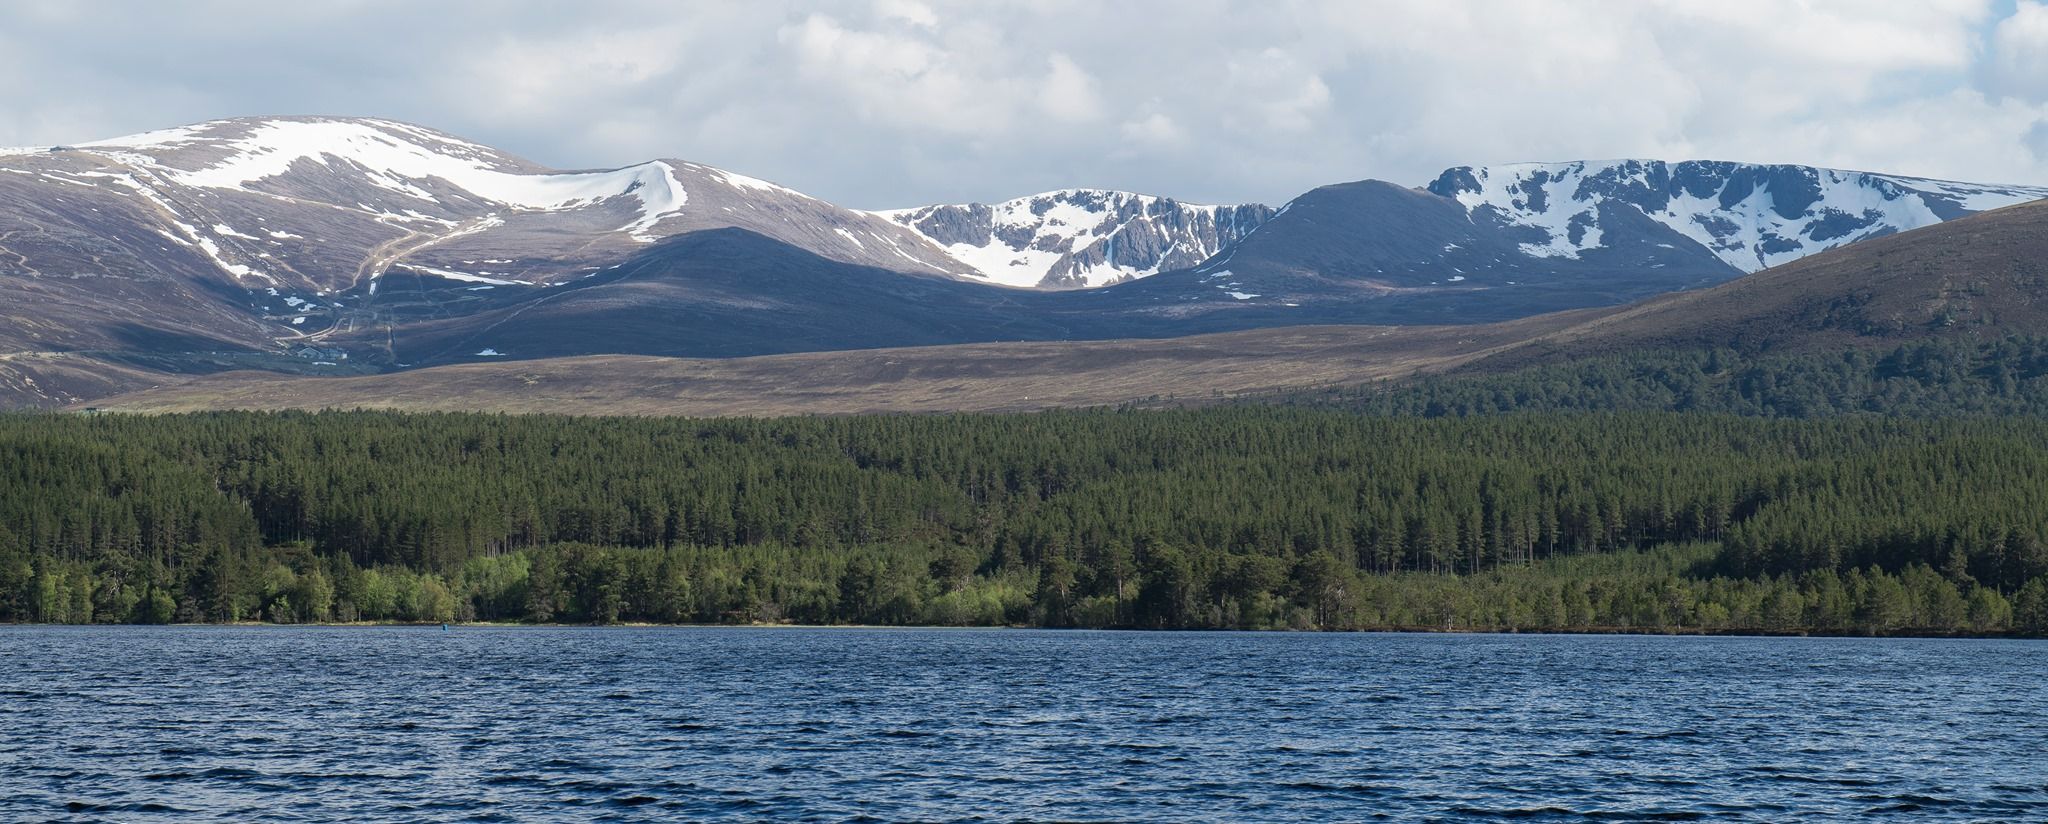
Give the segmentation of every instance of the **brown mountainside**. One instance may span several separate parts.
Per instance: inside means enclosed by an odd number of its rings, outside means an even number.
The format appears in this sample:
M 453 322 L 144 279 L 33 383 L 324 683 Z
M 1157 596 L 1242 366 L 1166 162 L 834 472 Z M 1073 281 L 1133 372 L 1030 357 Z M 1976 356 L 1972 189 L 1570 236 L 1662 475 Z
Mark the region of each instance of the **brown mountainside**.
M 1790 352 L 1937 337 L 1985 337 L 2048 333 L 2048 201 L 2036 201 L 1832 250 L 1710 288 L 1654 297 L 1532 339 L 1474 366 L 1490 369 L 1646 348 L 1728 347 L 1748 351 Z

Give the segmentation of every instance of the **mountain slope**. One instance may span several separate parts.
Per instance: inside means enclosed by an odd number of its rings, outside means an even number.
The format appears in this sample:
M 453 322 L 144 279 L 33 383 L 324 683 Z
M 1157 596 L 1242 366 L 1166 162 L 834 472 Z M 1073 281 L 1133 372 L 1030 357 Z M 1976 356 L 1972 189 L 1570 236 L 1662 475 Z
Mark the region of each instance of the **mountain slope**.
M 2013 334 L 2048 335 L 2048 201 L 2037 201 L 1839 248 L 1708 289 L 1655 297 L 1537 338 L 1488 360 L 1488 369 L 1653 348 L 1727 347 L 1750 352 L 1794 352 L 1930 338 L 1993 338 Z
M 441 281 L 453 303 L 423 309 L 433 315 L 466 311 L 462 299 L 483 288 L 527 291 L 580 278 L 631 258 L 665 236 L 737 226 L 845 263 L 951 278 L 968 270 L 909 230 L 873 215 L 837 207 L 766 182 L 683 161 L 656 161 L 609 171 L 559 173 L 461 139 L 393 121 L 345 118 L 253 118 L 220 121 L 80 145 L 0 153 L 0 289 L 15 296 L 0 313 L 0 347 L 29 351 L 119 349 L 138 336 L 186 338 L 206 347 L 270 348 L 282 342 L 322 339 L 328 330 L 370 326 L 421 311 L 415 296 L 404 308 L 387 311 L 378 294 L 381 281 L 393 274 Z
M 289 378 L 245 372 L 198 379 L 106 401 L 115 408 L 150 411 L 214 408 L 314 408 L 363 404 L 409 409 L 543 410 L 645 414 L 781 414 L 1036 408 L 1140 401 L 1171 395 L 1188 401 L 1223 394 L 1363 383 L 1437 372 L 1483 373 L 1652 349 L 1735 349 L 1751 352 L 1813 352 L 1931 338 L 1981 338 L 2048 334 L 2048 201 L 2015 206 L 1833 250 L 1706 289 L 1651 298 L 1629 306 L 1585 309 L 1488 324 L 1456 326 L 1296 327 L 1164 340 L 948 346 L 792 355 L 719 361 L 613 358 L 470 364 L 359 378 Z
M 787 352 L 1000 340 L 1065 338 L 1070 332 L 1034 309 L 1049 296 L 844 263 L 755 232 L 726 228 L 687 233 L 663 240 L 622 263 L 536 294 L 531 291 L 468 293 L 471 311 L 440 318 L 420 311 L 393 326 L 361 326 L 332 335 L 330 341 L 357 351 L 388 349 L 388 360 L 404 367 L 490 358 L 524 359 L 603 354 L 729 357 Z M 396 302 L 416 289 L 448 291 L 433 279 L 396 280 L 386 299 Z
M 405 261 L 452 265 L 477 264 L 464 255 L 492 250 L 512 261 L 481 261 L 515 268 L 514 279 L 533 283 L 564 276 L 584 259 L 615 259 L 620 252 L 681 232 L 730 227 L 746 228 L 854 264 L 903 266 L 943 273 L 950 262 L 896 227 L 860 212 L 844 210 L 773 184 L 684 161 L 659 160 L 602 172 L 558 172 L 462 139 L 403 123 L 361 118 L 255 118 L 219 121 L 82 145 L 50 155 L 86 155 L 130 174 L 121 184 L 176 191 L 190 198 L 251 205 L 255 223 L 292 223 L 282 227 L 229 226 L 219 231 L 182 232 L 190 242 L 255 240 L 287 269 L 301 269 L 322 288 L 336 288 L 335 275 L 375 276 L 377 271 L 335 270 L 330 238 L 306 266 L 290 265 L 305 244 L 268 243 L 333 221 L 370 222 L 433 238 L 378 264 Z M 264 273 L 261 262 L 237 258 L 236 263 Z
M 1147 293 L 1192 313 L 1237 314 L 1258 307 L 1296 307 L 1372 323 L 1464 323 L 1494 321 L 1571 308 L 1614 304 L 1645 295 L 1715 283 L 1741 274 L 1693 243 L 1638 216 L 1639 230 L 1658 241 L 1600 250 L 1574 258 L 1531 258 L 1520 251 L 1521 237 L 1472 218 L 1456 200 L 1376 180 L 1323 186 L 1291 201 L 1275 217 L 1231 249 L 1193 269 L 1160 275 L 1119 289 Z M 1629 221 L 1627 214 L 1616 214 L 1616 223 Z
M 940 205 L 875 213 L 911 228 L 993 283 L 1018 287 L 1071 288 L 1099 287 L 1195 265 L 1250 233 L 1272 215 L 1264 205 L 1208 206 L 1181 203 L 1167 198 L 1106 190 L 1068 189 L 993 204 Z
M 1322 187 L 1298 197 L 1238 244 L 1189 271 L 1164 274 L 1128 288 L 1147 290 L 1204 311 L 1237 312 L 1247 302 L 1351 307 L 1358 322 L 1472 322 L 1516 317 L 1568 307 L 1608 305 L 1669 291 L 1708 285 L 1836 247 L 2048 196 L 2048 188 L 1959 183 L 1794 166 L 1631 160 L 1453 168 L 1421 190 L 1371 180 Z
M 379 299 L 388 323 L 349 326 L 326 337 L 324 341 L 402 368 L 491 359 L 534 359 L 597 354 L 734 357 L 796 352 L 995 342 L 1067 341 L 1173 337 L 1265 327 L 1357 322 L 1354 307 L 1249 304 L 1234 312 L 1188 312 L 1178 300 L 1121 287 L 1093 290 L 1035 290 L 1003 288 L 846 264 L 747 230 L 723 229 L 688 233 L 664 240 L 619 264 L 546 290 L 474 289 L 432 278 L 389 277 Z M 458 300 L 465 311 L 445 313 Z

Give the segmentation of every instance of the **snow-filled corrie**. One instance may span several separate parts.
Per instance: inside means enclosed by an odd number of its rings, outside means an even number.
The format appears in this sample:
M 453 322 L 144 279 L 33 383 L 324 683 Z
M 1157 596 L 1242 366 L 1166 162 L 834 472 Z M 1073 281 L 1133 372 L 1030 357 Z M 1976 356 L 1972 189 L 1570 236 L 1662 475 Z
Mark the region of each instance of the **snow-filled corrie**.
M 1100 189 L 1064 189 L 992 204 L 943 205 L 873 212 L 913 230 L 992 283 L 1015 287 L 1048 285 L 1095 287 L 1149 276 L 1174 266 L 1187 266 L 1208 258 L 1267 219 L 1265 208 L 1187 204 L 1155 196 Z M 1239 226 L 1242 214 L 1256 216 Z
M 2048 187 L 1983 185 L 1798 166 L 1778 166 L 1711 161 L 1612 160 L 1451 168 L 1427 188 L 1434 193 L 1455 198 L 1476 220 L 1491 219 L 1534 231 L 1542 240 L 1521 243 L 1520 250 L 1530 257 L 1575 258 L 1608 245 L 1602 209 L 1629 208 L 1687 237 L 1739 270 L 1752 272 L 1852 242 L 1927 226 L 1970 213 L 2048 197 Z

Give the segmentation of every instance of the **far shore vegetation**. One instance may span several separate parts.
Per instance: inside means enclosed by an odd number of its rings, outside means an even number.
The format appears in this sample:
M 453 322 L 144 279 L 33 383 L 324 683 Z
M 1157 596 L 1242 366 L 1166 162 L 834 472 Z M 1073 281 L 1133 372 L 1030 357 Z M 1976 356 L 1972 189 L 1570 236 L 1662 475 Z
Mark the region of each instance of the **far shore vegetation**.
M 1198 629 L 1379 629 L 1964 635 L 2048 634 L 2048 421 L 2030 418 L 1905 419 L 1856 415 L 1800 420 L 1657 412 L 1398 417 L 1316 408 L 1238 407 L 1200 410 L 713 420 L 373 413 L 219 413 L 161 416 L 0 416 L 0 621 L 71 623 L 276 622 L 757 623 Z

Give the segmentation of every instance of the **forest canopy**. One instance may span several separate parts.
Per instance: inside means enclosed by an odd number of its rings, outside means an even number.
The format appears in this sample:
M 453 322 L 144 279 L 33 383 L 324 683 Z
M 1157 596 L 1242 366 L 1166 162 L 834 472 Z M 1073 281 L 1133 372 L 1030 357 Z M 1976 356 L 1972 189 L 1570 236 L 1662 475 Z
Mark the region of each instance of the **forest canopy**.
M 1930 339 L 1879 349 L 1854 348 L 1806 353 L 1755 353 L 1726 348 L 1648 350 L 1527 367 L 1501 373 L 1463 372 L 1411 381 L 1344 387 L 1282 395 L 1279 402 L 1347 409 L 1375 415 L 1462 416 L 1526 412 L 1651 411 L 1702 412 L 1776 418 L 1807 418 L 1865 414 L 1937 417 L 2048 414 L 2048 338 L 2015 336 L 1991 339 Z
M 0 620 L 75 622 L 439 620 L 881 623 L 1145 627 L 1476 627 L 1868 632 L 2042 632 L 2048 616 L 2048 423 L 2025 418 L 1768 420 L 1707 414 L 1639 413 L 1418 418 L 1299 408 L 1251 407 L 1182 411 L 1082 411 L 1033 414 L 705 420 L 355 412 L 0 417 Z

